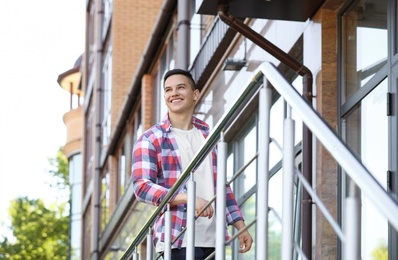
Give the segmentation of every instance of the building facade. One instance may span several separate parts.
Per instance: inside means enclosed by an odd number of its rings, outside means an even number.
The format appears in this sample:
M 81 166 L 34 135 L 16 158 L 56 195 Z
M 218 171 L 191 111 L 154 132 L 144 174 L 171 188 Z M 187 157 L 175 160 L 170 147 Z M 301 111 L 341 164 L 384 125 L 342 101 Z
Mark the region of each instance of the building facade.
M 86 48 L 83 56 L 81 86 L 84 93 L 82 139 L 81 259 L 120 259 L 155 208 L 136 202 L 131 183 L 132 146 L 143 131 L 162 119 L 167 111 L 163 98 L 162 77 L 167 70 L 174 68 L 190 69 L 201 92 L 195 114 L 214 128 L 263 62 L 271 62 L 296 89 L 306 97 L 318 113 L 372 173 L 375 180 L 390 194 L 398 193 L 397 162 L 398 141 L 397 70 L 397 0 L 257 1 L 219 1 L 225 4 L 217 6 L 217 1 L 137 0 L 87 0 Z M 293 114 L 297 122 L 295 144 L 297 165 L 309 168 L 312 186 L 335 220 L 344 228 L 345 198 L 357 189 L 350 186 L 350 180 L 325 148 L 313 136 L 310 143 L 305 139 L 299 118 Z M 258 147 L 259 113 L 254 101 L 247 104 L 248 112 L 238 117 L 239 124 L 230 128 L 226 137 L 228 144 L 227 169 L 230 174 L 244 167 L 244 172 L 232 186 L 247 222 L 255 219 L 256 213 L 253 206 L 256 202 L 258 170 L 255 163 L 262 159 L 256 157 Z M 360 255 L 362 259 L 388 259 L 398 259 L 397 232 L 377 210 L 366 195 L 361 197 Z M 299 244 L 306 244 L 307 258 L 322 259 L 344 259 L 344 245 L 315 203 L 303 200 L 301 204 L 310 209 L 303 218 L 310 221 L 310 230 Z M 270 178 L 269 204 L 281 215 L 282 157 L 277 148 L 271 145 Z M 283 98 L 275 92 L 272 100 L 270 133 L 273 140 L 283 143 L 281 132 L 283 116 L 289 113 Z M 280 259 L 281 229 L 277 217 L 269 216 L 269 255 L 271 259 Z M 249 229 L 255 240 L 254 248 L 246 255 L 237 255 L 235 245 L 228 249 L 228 259 L 254 259 L 259 246 L 255 225 Z M 306 155 L 304 146 L 307 142 L 312 155 L 311 162 L 302 164 Z M 310 88 L 303 83 L 302 67 L 308 68 Z M 145 259 L 145 249 L 151 244 L 144 241 L 139 248 L 141 259 Z M 372 258 L 382 254 L 385 258 Z
M 63 120 L 67 130 L 66 142 L 63 147 L 63 151 L 68 160 L 69 172 L 70 198 L 70 216 L 69 233 L 70 241 L 69 259 L 74 260 L 81 259 L 81 242 L 82 198 L 82 146 L 83 109 L 83 93 L 81 87 L 81 68 L 82 56 L 80 56 L 71 69 L 59 75 L 58 80 L 59 85 L 64 89 L 70 93 L 70 110 L 64 114 Z

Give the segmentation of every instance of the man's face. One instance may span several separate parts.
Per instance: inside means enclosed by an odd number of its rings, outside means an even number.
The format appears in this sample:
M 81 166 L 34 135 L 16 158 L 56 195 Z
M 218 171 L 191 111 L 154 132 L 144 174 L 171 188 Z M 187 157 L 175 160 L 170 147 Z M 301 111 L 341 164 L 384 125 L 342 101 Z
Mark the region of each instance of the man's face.
M 196 88 L 194 91 L 192 86 L 191 86 L 187 77 L 183 75 L 176 74 L 168 77 L 164 84 L 164 96 L 166 104 L 168 108 L 171 113 L 192 113 L 194 109 L 195 103 L 199 96 L 199 92 Z

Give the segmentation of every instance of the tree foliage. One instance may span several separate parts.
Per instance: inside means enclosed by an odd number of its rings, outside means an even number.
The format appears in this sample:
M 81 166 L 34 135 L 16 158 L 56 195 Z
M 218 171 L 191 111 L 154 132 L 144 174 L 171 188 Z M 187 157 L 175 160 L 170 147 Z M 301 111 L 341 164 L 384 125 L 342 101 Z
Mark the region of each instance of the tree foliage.
M 378 246 L 372 251 L 371 255 L 373 260 L 388 260 L 388 249 L 387 245 L 385 241 L 380 241 Z
M 70 185 L 69 180 L 69 169 L 68 160 L 63 152 L 63 148 L 61 147 L 60 147 L 55 158 L 51 158 L 48 160 L 50 165 L 52 166 L 52 169 L 48 172 L 54 176 L 54 180 L 56 184 L 55 186 L 59 189 L 69 189 Z
M 57 205 L 53 205 L 47 208 L 41 199 L 30 199 L 26 197 L 22 197 L 12 201 L 9 210 L 12 225 L 11 229 L 16 240 L 15 243 L 10 242 L 6 237 L 1 244 L 0 251 L 0 259 L 66 259 L 68 252 L 68 239 L 69 241 L 68 230 L 69 219 L 65 212 L 66 204 Z
M 12 260 L 27 259 L 50 259 L 54 260 L 67 259 L 69 250 L 69 201 L 57 201 L 47 207 L 43 199 L 30 199 L 27 197 L 20 197 L 10 202 L 9 214 L 11 221 L 11 226 L 9 228 L 13 235 L 12 239 L 4 236 L 2 242 L 0 239 L 0 259 L 8 259 Z M 56 184 L 54 191 L 56 194 L 61 189 L 69 188 L 68 173 L 68 162 L 65 156 L 62 152 L 62 147 L 58 150 L 57 157 L 48 161 L 54 168 L 49 172 L 54 178 Z

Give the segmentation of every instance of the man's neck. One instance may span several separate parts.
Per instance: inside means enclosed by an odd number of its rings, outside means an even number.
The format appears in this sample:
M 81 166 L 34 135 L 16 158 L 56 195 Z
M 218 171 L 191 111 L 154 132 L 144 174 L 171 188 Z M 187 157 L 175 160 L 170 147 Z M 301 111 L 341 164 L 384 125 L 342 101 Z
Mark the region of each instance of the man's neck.
M 193 125 L 192 124 L 192 114 L 177 114 L 169 113 L 169 119 L 173 128 L 181 129 L 182 130 L 188 130 L 192 129 Z

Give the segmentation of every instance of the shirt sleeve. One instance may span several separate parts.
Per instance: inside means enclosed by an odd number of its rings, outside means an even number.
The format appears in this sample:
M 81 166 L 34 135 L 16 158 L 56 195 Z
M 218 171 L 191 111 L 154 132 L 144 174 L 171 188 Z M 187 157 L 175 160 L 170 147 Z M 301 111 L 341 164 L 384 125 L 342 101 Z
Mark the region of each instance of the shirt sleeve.
M 155 146 L 154 147 L 153 141 L 143 135 L 137 142 L 134 149 L 133 153 L 132 172 L 132 179 L 134 191 L 137 199 L 139 201 L 158 206 L 168 192 L 168 189 L 158 184 L 160 171 L 161 171 L 158 166 L 157 159 L 158 153 Z
M 237 221 L 242 220 L 244 220 L 242 213 L 238 206 L 234 195 L 232 190 L 228 184 L 226 192 L 226 219 L 228 224 L 231 225 Z

